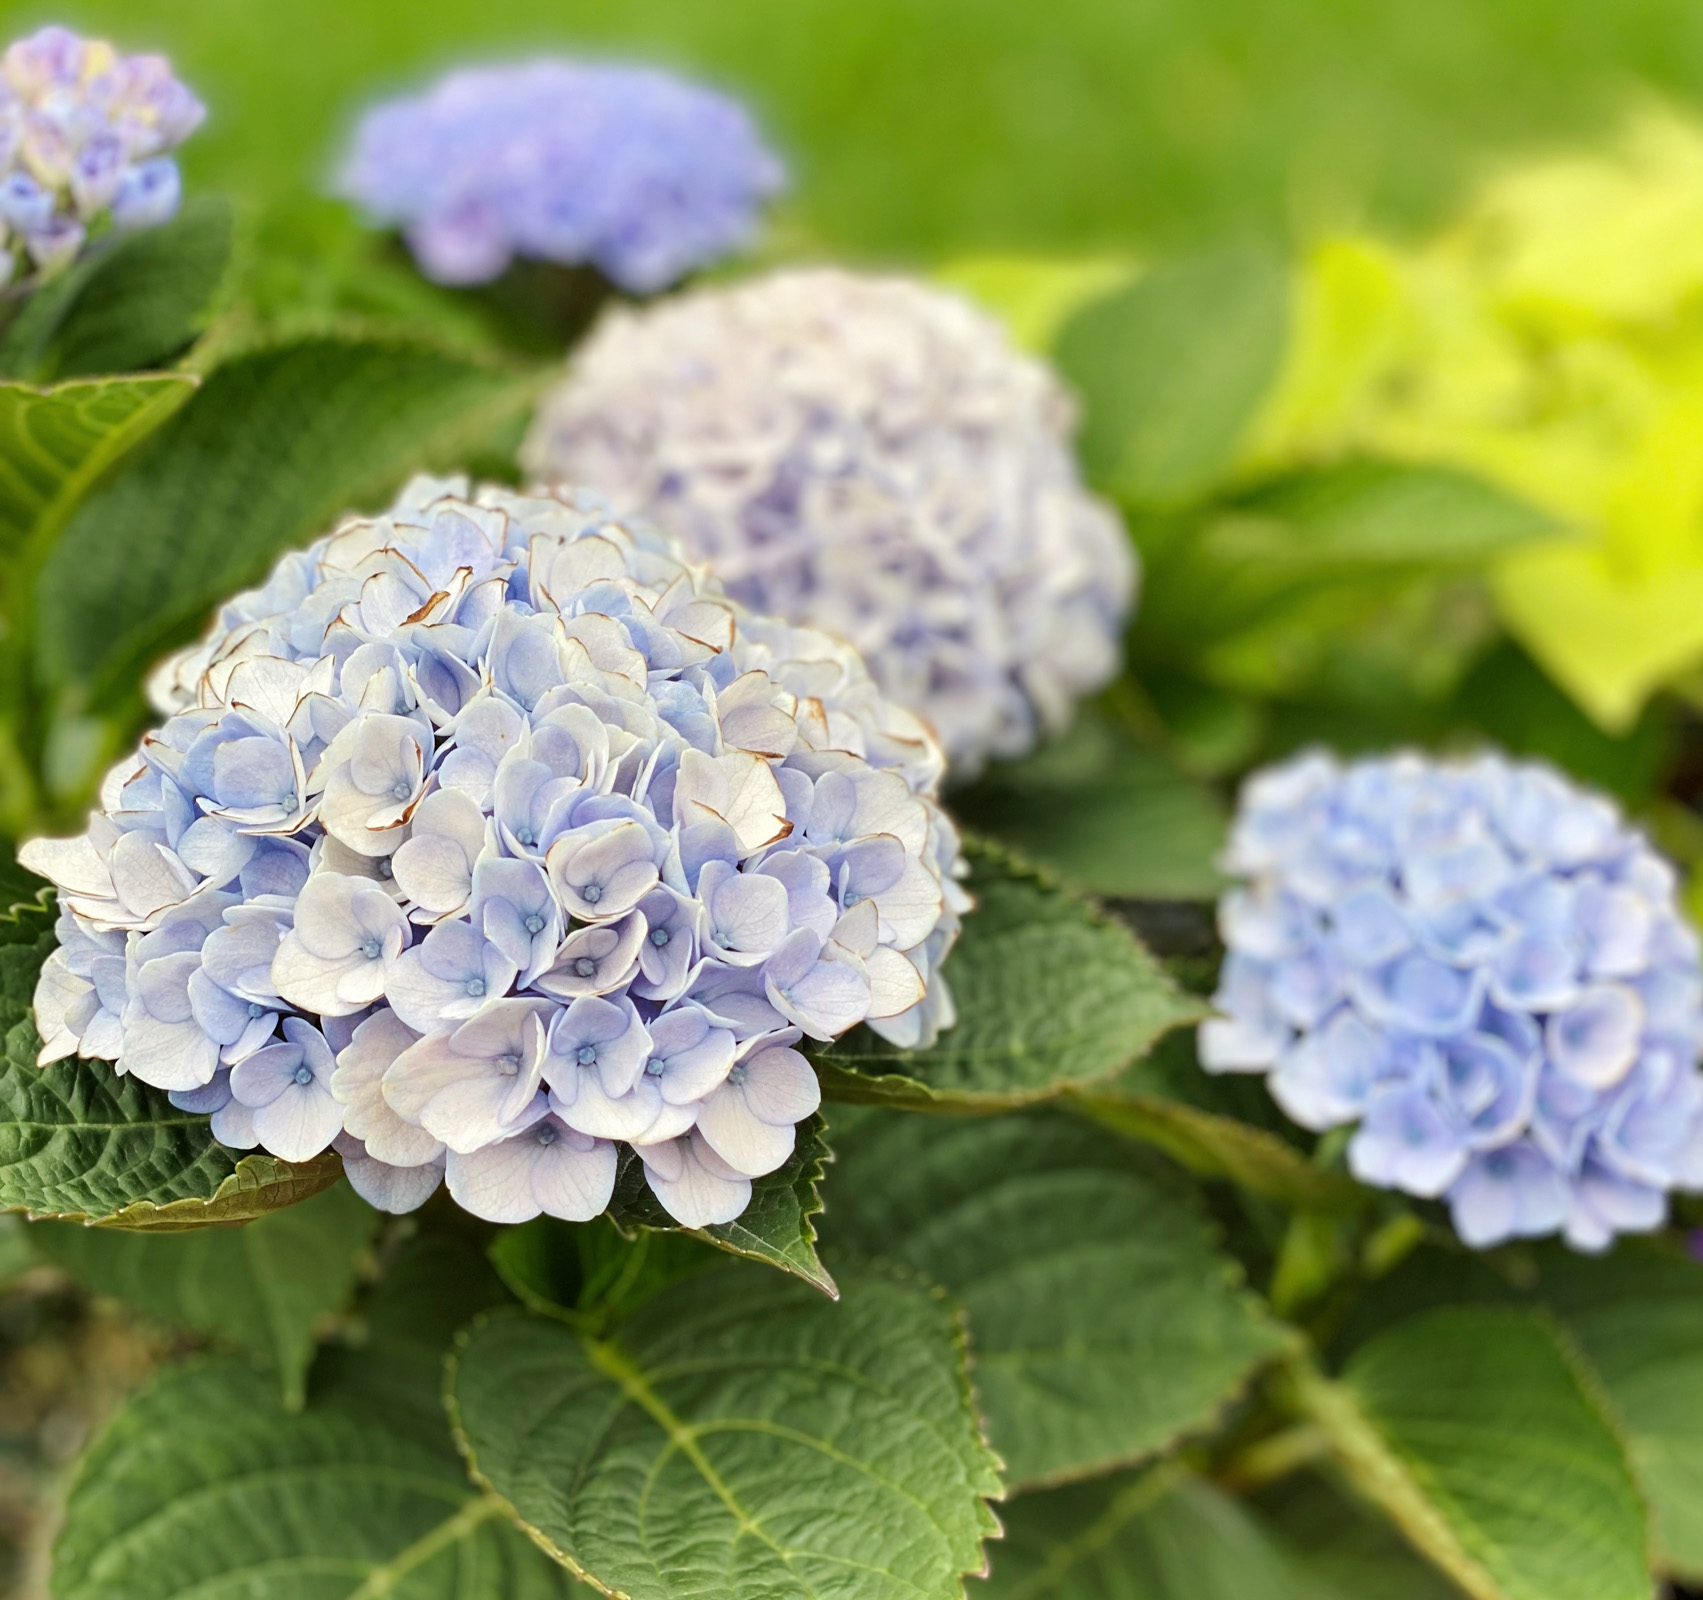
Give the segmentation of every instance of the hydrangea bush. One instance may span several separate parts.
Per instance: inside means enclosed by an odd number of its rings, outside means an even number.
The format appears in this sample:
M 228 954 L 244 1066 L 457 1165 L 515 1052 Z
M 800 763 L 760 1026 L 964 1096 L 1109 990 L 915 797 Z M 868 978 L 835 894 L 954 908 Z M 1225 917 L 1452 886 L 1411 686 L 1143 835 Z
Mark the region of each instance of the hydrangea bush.
M 594 482 L 620 506 L 653 517 L 714 566 L 731 593 L 756 609 L 829 630 L 856 643 L 885 690 L 936 729 L 957 777 L 971 775 L 991 756 L 1017 756 L 1068 720 L 1073 700 L 1115 676 L 1134 585 L 1134 556 L 1114 512 L 1083 488 L 1070 450 L 1073 406 L 1044 365 L 1015 351 L 996 323 L 959 296 L 906 280 L 813 269 L 782 272 L 745 284 L 699 290 L 645 311 L 614 310 L 573 358 L 571 376 L 543 407 L 523 456 L 531 472 L 547 480 Z
M 262 271 L 229 271 L 229 208 L 208 196 L 177 226 L 10 291 L 0 364 L 0 828 L 52 882 L 0 903 L 0 1390 L 53 1461 L 54 1600 L 453 1593 L 468 1600 L 599 1592 L 647 1600 L 1066 1600 L 1102 1589 L 1157 1600 L 1394 1594 L 1498 1600 L 1638 1600 L 1702 1574 L 1703 1316 L 1703 971 L 1685 913 L 1703 905 L 1694 707 L 1651 718 L 1631 740 L 1596 735 L 1505 641 L 1474 584 L 1551 523 L 1479 478 L 1402 458 L 1288 461 L 1270 424 L 1341 400 L 1332 362 L 1358 348 L 1303 288 L 1292 345 L 1279 264 L 1257 250 L 1158 264 L 1000 258 L 947 266 L 1057 360 L 1075 398 L 966 301 L 905 280 L 798 270 L 610 315 L 537 419 L 525 454 L 547 488 L 476 488 L 407 474 L 457 462 L 512 482 L 524 426 L 594 275 L 520 271 L 468 314 L 370 250 L 333 250 L 346 210 L 261 217 Z M 742 239 L 777 172 L 739 110 L 660 74 L 548 63 L 459 73 L 367 123 L 359 148 L 430 273 L 469 280 L 526 253 L 586 261 L 650 289 Z M 169 77 L 50 29 L 5 58 L 21 129 L 99 103 L 165 140 L 200 116 Z M 1614 788 L 1613 803 L 1528 760 L 1296 757 L 1251 779 L 1229 841 L 1223 960 L 1209 932 L 1231 780 L 1349 711 L 1355 735 L 1517 745 Z M 66 1278 L 141 1313 L 140 1362 L 161 1362 L 65 1475 L 61 1399 L 36 1387 L 81 1365 L 126 1322 L 68 1292 Z M 1637 229 L 1610 207 L 1579 248 L 1640 278 L 1651 238 L 1691 237 L 1665 182 Z M 1136 576 L 1123 518 L 1143 558 L 1143 613 L 1119 662 Z M 1342 304 L 1377 343 L 1378 302 L 1348 282 Z M 15 1521 L 11 1473 L 0 1495 L 0 1589 Z M 939 786 L 1046 741 L 955 790 L 961 843 Z M 122 750 L 79 837 L 94 775 Z
M 1477 1247 L 1561 1230 L 1580 1249 L 1604 1249 L 1618 1232 L 1655 1229 L 1665 1219 L 1670 1188 L 1703 1189 L 1703 979 L 1697 936 L 1677 912 L 1673 870 L 1603 797 L 1576 788 L 1548 767 L 1491 756 L 1445 764 L 1410 754 L 1348 763 L 1311 753 L 1260 773 L 1246 784 L 1224 865 L 1246 883 L 1224 896 L 1218 920 L 1228 951 L 1215 1004 L 1223 1014 L 1201 1026 L 1201 1063 L 1213 1071 L 1266 1071 L 1276 1101 L 1302 1126 L 1320 1131 L 1354 1123 L 1347 1160 L 1362 1181 L 1447 1201 L 1460 1237 Z
M 182 190 L 173 152 L 203 121 L 205 108 L 173 74 L 168 61 L 157 55 L 120 56 L 111 45 L 52 25 L 9 46 L 0 65 L 0 280 L 8 281 L 31 270 L 46 274 L 68 265 L 103 227 L 131 230 L 157 225 L 175 214 Z
M 225 607 L 204 641 L 164 664 L 152 687 L 167 721 L 111 773 L 85 835 L 30 843 L 22 859 L 61 890 L 60 947 L 43 967 L 35 1003 L 45 1063 L 73 1053 L 104 1059 L 212 1119 L 221 1142 L 305 1162 L 335 1143 L 359 1192 L 389 1211 L 417 1207 L 443 1177 L 462 1206 L 493 1221 L 595 1217 L 610 1202 L 620 1143 L 637 1149 L 658 1200 L 685 1225 L 730 1221 L 746 1207 L 752 1180 L 781 1166 L 820 1096 L 798 1040 L 830 1040 L 862 1021 L 902 1044 L 927 1043 L 952 1011 L 939 971 L 964 907 L 955 834 L 934 800 L 942 758 L 927 730 L 878 694 L 854 652 L 830 638 L 747 613 L 650 529 L 616 522 L 590 495 L 525 496 L 421 479 L 382 517 L 348 521 Z
M 423 272 L 437 282 L 454 285 L 481 284 L 499 276 L 516 257 L 593 265 L 627 292 L 652 293 L 750 243 L 764 206 L 784 186 L 784 169 L 738 101 L 654 68 L 543 58 L 517 65 L 468 68 L 452 72 L 424 93 L 383 102 L 362 117 L 337 185 L 378 223 L 401 228 Z

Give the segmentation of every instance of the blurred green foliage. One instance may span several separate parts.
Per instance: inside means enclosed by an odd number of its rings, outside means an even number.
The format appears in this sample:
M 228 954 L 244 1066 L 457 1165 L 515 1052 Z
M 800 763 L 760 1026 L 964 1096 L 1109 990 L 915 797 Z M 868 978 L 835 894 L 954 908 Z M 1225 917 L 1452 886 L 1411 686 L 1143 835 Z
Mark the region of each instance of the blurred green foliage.
M 1080 249 L 1136 242 L 1172 245 L 1248 228 L 1276 232 L 1360 219 L 1411 224 L 1435 217 L 1485 152 L 1593 125 L 1636 81 L 1681 95 L 1703 92 L 1703 14 L 1685 0 L 1430 0 L 1060 0 L 1041 6 L 1010 0 L 280 0 L 32 0 L 0 7 L 6 37 L 41 19 L 104 31 L 127 49 L 164 48 L 211 106 L 210 122 L 185 151 L 189 183 L 271 196 L 324 175 L 341 129 L 368 94 L 415 80 L 471 52 L 506 53 L 542 45 L 644 55 L 704 73 L 751 97 L 796 169 L 794 217 L 807 243 L 846 254 L 918 256 L 972 248 Z

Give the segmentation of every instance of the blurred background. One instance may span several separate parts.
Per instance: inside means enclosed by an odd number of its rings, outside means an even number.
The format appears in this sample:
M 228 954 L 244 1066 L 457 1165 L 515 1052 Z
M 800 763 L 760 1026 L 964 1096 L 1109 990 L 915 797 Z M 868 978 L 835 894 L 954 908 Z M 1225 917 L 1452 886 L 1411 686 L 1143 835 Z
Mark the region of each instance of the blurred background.
M 59 6 L 0 4 L 0 40 L 53 20 L 133 50 L 162 50 L 210 108 L 206 127 L 183 151 L 187 190 L 224 192 L 244 203 L 262 257 L 273 218 L 289 237 L 294 276 L 276 295 L 312 299 L 315 273 L 371 248 L 347 211 L 318 199 L 348 124 L 367 101 L 465 60 L 551 50 L 654 59 L 747 98 L 794 176 L 764 253 L 911 266 L 998 289 L 1003 261 L 1058 258 L 1117 276 L 1130 262 L 1200 259 L 1225 246 L 1299 259 L 1316 240 L 1356 236 L 1418 243 L 1443 227 L 1486 177 L 1521 159 L 1608 138 L 1628 114 L 1658 97 L 1683 111 L 1703 103 L 1703 8 L 1685 0 L 1079 0 L 393 0 L 70 0 Z M 1156 729 L 1183 782 L 1223 782 L 1257 757 L 1321 732 L 1342 742 L 1386 742 L 1462 728 L 1546 753 L 1630 801 L 1682 860 L 1703 857 L 1703 828 L 1694 811 L 1698 647 L 1688 643 L 1661 699 L 1602 691 L 1497 633 L 1469 594 L 1456 627 L 1454 587 L 1427 598 L 1399 639 L 1437 636 L 1443 661 L 1434 684 L 1408 683 L 1376 705 L 1321 689 L 1322 676 L 1366 680 L 1364 650 L 1305 673 L 1276 668 L 1252 646 L 1192 662 L 1186 647 L 1194 597 L 1217 586 L 1205 555 L 1168 573 L 1150 562 L 1152 643 L 1120 707 L 1136 725 Z M 37 1595 L 49 1487 L 111 1404 L 170 1346 L 29 1258 L 0 1220 L 0 1594 Z M 1306 455 L 1305 428 L 1291 415 L 1226 455 L 1231 510 L 1307 522 L 1297 497 L 1241 502 L 1248 474 Z M 1167 496 L 1107 481 L 1140 537 L 1181 541 Z M 983 803 L 977 821 L 1016 814 L 1052 783 L 1044 767 Z M 1122 887 L 1197 896 L 1211 886 L 1208 865 L 1160 887 L 1143 859 Z M 1519 473 L 1445 439 L 1432 453 L 1526 487 Z M 1107 755 L 1107 784 L 1120 787 L 1106 825 L 1131 838 L 1126 767 Z M 1427 455 L 1388 427 L 1373 442 L 1407 458 Z M 1080 387 L 1095 388 L 1091 348 L 1065 367 Z M 1093 750 L 1076 747 L 1063 777 L 1076 785 Z M 1206 505 L 1222 486 L 1209 472 L 1189 493 Z

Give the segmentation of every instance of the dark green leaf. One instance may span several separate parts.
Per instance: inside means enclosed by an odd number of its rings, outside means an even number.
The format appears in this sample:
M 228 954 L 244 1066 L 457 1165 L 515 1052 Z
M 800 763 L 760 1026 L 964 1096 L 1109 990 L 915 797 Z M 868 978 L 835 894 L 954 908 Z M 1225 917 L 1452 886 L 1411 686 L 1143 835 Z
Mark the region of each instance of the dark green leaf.
M 994 766 L 977 785 L 952 795 L 953 813 L 969 827 L 1000 839 L 1052 867 L 1072 883 L 1092 893 L 1111 898 L 1210 899 L 1223 887 L 1214 863 L 1223 843 L 1226 822 L 1223 804 L 1211 790 L 1186 776 L 1157 753 L 1143 748 L 1108 718 L 1084 711 L 1068 732 L 1023 761 Z
M 333 1353 L 329 1383 L 317 1381 L 305 1411 L 287 1413 L 266 1381 L 237 1360 L 218 1359 L 168 1369 L 117 1416 L 83 1458 L 71 1491 L 53 1568 L 55 1600 L 180 1600 L 187 1595 L 335 1600 L 557 1600 L 584 1592 L 515 1529 L 501 1501 L 470 1486 L 450 1439 L 439 1398 L 443 1348 L 458 1317 L 489 1301 L 478 1255 L 443 1239 L 413 1244 L 374 1298 L 371 1349 Z
M 1411 1540 L 1476 1600 L 1649 1600 L 1645 1515 L 1620 1439 L 1550 1323 L 1540 1315 L 1515 1309 L 1456 1307 L 1434 1311 L 1395 1326 L 1355 1352 L 1338 1383 L 1304 1373 L 1298 1378 L 1303 1398 L 1362 1492 L 1379 1503 Z
M 824 1209 L 819 1190 L 824 1165 L 831 1157 L 823 1136 L 824 1122 L 819 1114 L 800 1125 L 793 1154 L 779 1170 L 752 1181 L 752 1197 L 745 1211 L 733 1222 L 688 1231 L 732 1254 L 767 1263 L 799 1277 L 832 1297 L 838 1294 L 833 1280 L 816 1255 L 814 1217 Z M 632 1147 L 623 1147 L 616 1185 L 607 1214 L 620 1230 L 677 1228 L 644 1180 L 642 1164 Z
M 543 1215 L 521 1225 L 502 1229 L 489 1249 L 490 1262 L 510 1291 L 533 1311 L 563 1317 L 574 1325 L 597 1333 L 623 1317 L 672 1282 L 706 1268 L 719 1259 L 697 1235 L 685 1230 L 642 1227 L 624 1235 L 607 1216 L 579 1225 Z
M 1136 505 L 1167 505 L 1192 500 L 1212 488 L 1228 465 L 1281 363 L 1287 335 L 1288 279 L 1280 261 L 1263 249 L 1233 249 L 1154 271 L 1080 312 L 1064 329 L 1055 348 L 1058 363 L 1085 403 L 1080 449 L 1093 480 Z
M 476 1324 L 461 1340 L 449 1380 L 452 1415 L 475 1476 L 503 1496 L 543 1543 L 577 1571 L 636 1600 L 743 1600 L 812 1593 L 851 1600 L 957 1600 L 962 1575 L 982 1565 L 981 1541 L 997 1528 L 985 1499 L 1000 1493 L 995 1463 L 975 1428 L 958 1319 L 937 1291 L 860 1273 L 838 1306 L 790 1279 L 731 1262 L 674 1286 L 650 1300 L 613 1340 L 592 1341 L 555 1319 L 501 1311 Z
M 261 1360 L 279 1375 L 286 1406 L 300 1408 L 319 1321 L 344 1305 L 354 1288 L 359 1260 L 375 1230 L 379 1216 L 343 1183 L 299 1205 L 258 1219 L 246 1226 L 132 1238 L 112 1231 L 59 1223 L 37 1223 L 34 1241 L 41 1252 L 92 1289 L 113 1296 L 150 1315 L 220 1339 Z
M 234 223 L 229 203 L 212 195 L 192 198 L 177 217 L 162 226 L 119 238 L 32 295 L 0 344 L 0 372 L 38 382 L 94 374 L 136 372 L 163 365 L 184 351 L 207 325 L 230 259 Z
M 350 332 L 317 334 L 235 356 L 213 370 L 200 395 L 127 473 L 81 507 L 43 577 L 40 658 L 43 672 L 55 683 L 77 680 L 118 690 L 159 650 L 193 632 L 210 608 L 262 575 L 280 552 L 327 530 L 337 515 L 356 503 L 376 504 L 411 470 L 452 458 L 456 447 L 527 403 L 538 380 L 417 339 Z
M 1288 1343 L 1288 1336 L 1240 1286 L 1240 1271 L 1219 1251 L 1186 1186 L 1143 1153 L 1080 1121 L 1046 1110 L 991 1119 L 937 1119 L 897 1113 L 867 1112 L 836 1133 L 835 1201 L 827 1235 L 834 1248 L 908 1264 L 942 1284 L 966 1307 L 974 1340 L 976 1384 L 991 1436 L 1013 1486 L 1053 1482 L 1107 1470 L 1165 1449 L 1183 1434 L 1209 1427 L 1259 1364 Z
M 342 1163 L 331 1153 L 305 1164 L 290 1164 L 267 1155 L 240 1156 L 213 1139 L 205 1117 L 175 1110 L 163 1093 L 117 1073 L 109 1063 L 66 1060 L 41 1069 L 34 1064 L 39 1042 L 29 1010 L 39 966 L 53 947 L 52 910 L 39 902 L 0 919 L 0 1209 L 124 1228 L 174 1230 L 246 1220 L 303 1200 L 337 1180 Z
M 864 1028 L 812 1052 L 829 1099 L 967 1110 L 999 1109 L 1055 1097 L 1070 1088 L 1109 1078 L 1148 1050 L 1163 1033 L 1205 1015 L 1203 1005 L 1180 993 L 1156 961 L 1121 923 L 997 846 L 972 841 L 966 846 L 977 909 L 966 916 L 962 936 L 944 967 L 959 1018 L 929 1049 L 903 1051 Z
M 1302 1583 L 1281 1549 L 1246 1510 L 1209 1485 L 1185 1473 L 1163 1467 L 1134 1478 L 1121 1477 L 1022 1497 L 1004 1512 L 1005 1538 L 993 1547 L 990 1579 L 970 1586 L 969 1600 L 1328 1600 L 1319 1590 Z M 1354 1600 L 1375 1600 L 1371 1592 Z

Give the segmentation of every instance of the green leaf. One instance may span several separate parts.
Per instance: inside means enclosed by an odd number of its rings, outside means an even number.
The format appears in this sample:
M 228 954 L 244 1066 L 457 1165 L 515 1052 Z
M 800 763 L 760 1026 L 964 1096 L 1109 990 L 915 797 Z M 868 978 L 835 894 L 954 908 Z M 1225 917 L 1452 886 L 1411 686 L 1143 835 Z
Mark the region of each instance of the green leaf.
M 1375 584 L 1383 593 L 1391 584 L 1442 571 L 1475 570 L 1510 548 L 1555 531 L 1552 516 L 1471 475 L 1443 468 L 1359 461 L 1300 472 L 1216 509 L 1197 525 L 1174 537 L 1148 563 L 1137 642 L 1145 658 L 1169 664 L 1198 656 L 1217 642 L 1269 622 L 1286 608 L 1326 586 Z
M 974 1425 L 959 1320 L 937 1290 L 861 1273 L 834 1306 L 800 1283 L 731 1263 L 677 1284 L 651 1300 L 611 1340 L 589 1340 L 557 1320 L 501 1311 L 478 1323 L 460 1340 L 448 1383 L 452 1416 L 475 1477 L 504 1497 L 541 1542 L 578 1573 L 636 1600 L 676 1600 L 687 1595 L 736 1600 L 819 1593 L 850 1600 L 957 1600 L 963 1575 L 982 1565 L 981 1542 L 998 1527 L 984 1501 L 1000 1492 L 994 1461 Z
M 345 1304 L 354 1289 L 358 1264 L 378 1224 L 378 1214 L 343 1183 L 300 1204 L 244 1226 L 138 1238 L 70 1224 L 39 1223 L 34 1230 L 38 1250 L 93 1290 L 116 1297 L 148 1315 L 216 1337 L 259 1359 L 279 1376 L 286 1407 L 300 1408 L 319 1321 Z
M 1476 1600 L 1649 1600 L 1645 1515 L 1620 1439 L 1551 1323 L 1539 1313 L 1484 1307 L 1452 1307 L 1398 1324 L 1355 1352 L 1337 1383 L 1300 1371 L 1297 1376 L 1302 1401 L 1326 1432 L 1360 1490 L 1382 1506 L 1409 1538 Z
M 0 1209 L 121 1228 L 175 1230 L 244 1221 L 308 1198 L 337 1180 L 342 1162 L 330 1153 L 309 1163 L 291 1164 L 267 1155 L 240 1156 L 214 1140 L 205 1117 L 176 1110 L 163 1093 L 117 1073 L 109 1063 L 65 1060 L 40 1069 L 34 1064 L 40 1043 L 30 1016 L 30 1002 L 41 963 L 54 946 L 51 907 L 39 900 L 0 919 Z
M 961 938 L 944 966 L 959 1018 L 929 1049 L 900 1050 L 864 1027 L 812 1052 L 826 1095 L 832 1099 L 958 1110 L 1002 1109 L 1055 1097 L 1068 1089 L 1109 1078 L 1148 1050 L 1164 1032 L 1204 1016 L 1204 1006 L 1179 992 L 1161 967 L 1124 925 L 1059 885 L 1053 877 L 986 842 L 968 841 L 969 885 L 978 907 L 965 917 Z
M 1288 279 L 1280 260 L 1265 250 L 1238 248 L 1155 270 L 1126 288 L 1087 307 L 1068 322 L 1055 347 L 1058 364 L 1085 402 L 1080 451 L 1093 480 L 1135 505 L 1170 505 L 1194 500 L 1212 488 L 1227 468 L 1281 364 L 1287 333 Z
M 1180 1436 L 1209 1427 L 1261 1363 L 1291 1341 L 1241 1286 L 1239 1269 L 1221 1253 L 1186 1186 L 1148 1157 L 1088 1124 L 1047 1110 L 992 1119 L 936 1119 L 896 1113 L 867 1113 L 836 1132 L 835 1200 L 827 1236 L 835 1248 L 905 1263 L 944 1285 L 968 1312 L 974 1342 L 976 1386 L 991 1438 L 1014 1488 L 1106 1471 L 1169 1448 Z
M 20 578 L 41 565 L 68 516 L 97 476 L 144 436 L 162 424 L 196 390 L 197 380 L 184 374 L 110 379 L 77 379 L 45 389 L 17 383 L 0 383 L 0 559 L 9 577 L 4 589 L 8 617 L 28 601 L 29 589 Z
M 706 1269 L 718 1259 L 702 1240 L 685 1230 L 640 1228 L 631 1235 L 623 1234 L 606 1215 L 582 1225 L 544 1216 L 499 1231 L 487 1254 L 504 1285 L 527 1307 L 542 1314 L 560 1316 L 578 1328 L 600 1333 L 675 1280 Z
M 43 577 L 40 664 L 49 682 L 84 681 L 94 696 L 125 689 L 154 653 L 195 631 L 210 608 L 263 575 L 278 554 L 323 532 L 353 503 L 376 504 L 412 470 L 453 458 L 456 448 L 528 403 L 539 379 L 422 340 L 347 332 L 317 334 L 235 355 L 213 370 L 199 395 L 128 472 L 82 506 Z
M 1662 1568 L 1692 1579 L 1703 1578 L 1703 1263 L 1627 1239 L 1605 1258 L 1580 1258 L 1558 1250 L 1545 1254 L 1538 1291 L 1581 1347 L 1625 1432 L 1634 1469 L 1650 1504 L 1654 1548 Z
M 183 352 L 206 327 L 230 260 L 234 222 L 229 202 L 215 196 L 196 196 L 169 223 L 117 239 L 32 294 L 0 345 L 0 372 L 38 382 L 85 375 L 135 372 L 163 365 Z
M 1318 1589 L 1301 1584 L 1284 1553 L 1248 1512 L 1211 1485 L 1177 1469 L 1159 1468 L 1132 1479 L 1125 1476 L 1021 1497 L 1002 1513 L 1006 1537 L 993 1548 L 989 1580 L 970 1586 L 968 1600 L 1327 1600 Z
M 438 1400 L 444 1347 L 459 1316 L 485 1303 L 488 1280 L 475 1253 L 444 1239 L 416 1243 L 375 1297 L 369 1349 L 329 1353 L 329 1382 L 316 1381 L 305 1411 L 288 1413 L 267 1381 L 235 1358 L 215 1359 L 169 1368 L 116 1417 L 82 1458 L 54 1555 L 54 1600 L 179 1600 L 187 1595 L 308 1597 L 324 1600 L 558 1600 L 585 1592 L 516 1530 L 499 1499 L 469 1486 Z
M 824 1209 L 819 1189 L 825 1163 L 832 1159 L 823 1136 L 825 1125 L 819 1114 L 800 1125 L 792 1157 L 778 1170 L 753 1181 L 751 1201 L 736 1221 L 687 1231 L 729 1253 L 759 1261 L 796 1275 L 832 1297 L 838 1294 L 833 1279 L 817 1256 L 814 1217 Z M 623 1147 L 616 1185 L 607 1213 L 618 1228 L 629 1233 L 636 1229 L 673 1230 L 679 1227 L 662 1207 L 644 1179 L 642 1163 L 632 1147 Z
M 1058 871 L 1066 880 L 1092 893 L 1110 898 L 1211 899 L 1223 887 L 1215 862 L 1223 843 L 1227 820 L 1223 804 L 1211 790 L 1188 777 L 1156 752 L 1142 747 L 1110 719 L 1084 710 L 1068 732 L 1022 761 L 996 765 L 973 787 L 952 794 L 952 811 L 966 826 L 1002 840 Z

